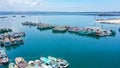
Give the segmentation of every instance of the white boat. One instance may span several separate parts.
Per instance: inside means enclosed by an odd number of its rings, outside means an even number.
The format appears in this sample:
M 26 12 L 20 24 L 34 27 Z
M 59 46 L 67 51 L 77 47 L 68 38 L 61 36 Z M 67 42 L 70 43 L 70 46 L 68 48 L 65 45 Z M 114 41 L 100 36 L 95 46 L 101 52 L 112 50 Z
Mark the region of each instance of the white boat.
M 17 57 L 16 59 L 15 57 L 15 61 L 16 65 L 20 68 L 24 68 L 28 66 L 27 62 L 21 57 Z
M 9 68 L 18 68 L 15 63 L 10 63 L 9 66 Z

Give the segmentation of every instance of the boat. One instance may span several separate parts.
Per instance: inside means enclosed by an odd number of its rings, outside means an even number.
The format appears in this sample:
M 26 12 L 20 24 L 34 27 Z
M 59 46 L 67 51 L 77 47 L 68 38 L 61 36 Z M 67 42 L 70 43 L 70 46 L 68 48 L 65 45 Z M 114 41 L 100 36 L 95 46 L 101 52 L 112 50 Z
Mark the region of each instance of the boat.
M 28 63 L 28 67 L 30 68 L 34 68 L 35 66 L 35 62 L 33 61 L 29 61 Z
M 15 62 L 18 67 L 19 68 L 24 68 L 28 66 L 27 62 L 21 57 L 17 57 L 16 59 L 15 57 Z
M 78 33 L 79 28 L 77 27 L 69 27 L 68 30 L 68 32 L 74 33 Z
M 54 32 L 66 32 L 67 30 L 68 29 L 64 26 L 57 26 L 51 30 Z
M 6 51 L 3 47 L 1 50 L 0 48 L 0 56 L 3 64 L 7 64 L 9 61 L 9 59 L 6 53 Z
M 37 67 L 41 66 L 42 62 L 38 59 L 36 60 L 35 61 L 35 67 Z
M 36 26 L 37 24 L 32 22 L 26 21 L 27 22 L 23 22 L 22 25 L 29 26 Z
M 48 56 L 48 58 L 44 57 L 40 57 L 40 59 L 44 64 L 45 65 L 46 64 L 51 67 L 54 68 L 66 68 L 70 65 L 69 64 L 66 60 L 59 59 L 54 57 Z
M 0 17 L 2 19 L 7 18 L 5 15 L 4 17 Z
M 0 40 L 0 46 L 4 46 L 4 44 L 2 40 Z
M 0 28 L 0 33 L 11 32 L 12 30 L 13 29 L 7 28 Z
M 119 27 L 119 31 L 120 33 L 120 29 Z
M 12 16 L 15 17 L 17 16 Z
M 25 16 L 20 16 L 23 18 L 25 18 Z
M 13 37 L 16 38 L 21 37 L 25 37 L 25 32 L 16 32 L 18 33 L 13 33 Z
M 4 46 L 11 46 L 11 42 L 9 38 L 7 37 L 5 37 L 3 41 L 4 42 Z
M 55 26 L 48 24 L 42 24 L 38 26 L 37 25 L 37 29 L 43 30 L 47 29 L 51 29 L 55 27 Z
M 15 63 L 10 63 L 9 66 L 9 68 L 18 68 Z
M 50 56 L 48 56 L 48 59 L 52 61 L 50 62 L 54 63 L 52 65 L 54 66 L 55 64 L 57 67 L 58 68 L 66 68 L 70 65 L 69 64 L 66 60 L 60 59 Z M 56 65 L 56 64 L 57 64 L 58 65 Z
M 18 38 L 17 41 L 18 39 L 19 44 L 23 44 L 24 42 L 22 38 Z

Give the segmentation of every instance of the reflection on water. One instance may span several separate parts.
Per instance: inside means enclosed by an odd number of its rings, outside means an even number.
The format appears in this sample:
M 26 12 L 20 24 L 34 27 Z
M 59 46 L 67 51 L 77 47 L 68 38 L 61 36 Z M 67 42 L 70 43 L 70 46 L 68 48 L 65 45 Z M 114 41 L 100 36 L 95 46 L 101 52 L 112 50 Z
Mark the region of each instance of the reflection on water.
M 18 48 L 24 44 L 24 43 L 16 45 L 15 45 L 8 47 L 6 47 L 6 50 L 10 51 L 8 50 L 13 50 L 17 48 Z

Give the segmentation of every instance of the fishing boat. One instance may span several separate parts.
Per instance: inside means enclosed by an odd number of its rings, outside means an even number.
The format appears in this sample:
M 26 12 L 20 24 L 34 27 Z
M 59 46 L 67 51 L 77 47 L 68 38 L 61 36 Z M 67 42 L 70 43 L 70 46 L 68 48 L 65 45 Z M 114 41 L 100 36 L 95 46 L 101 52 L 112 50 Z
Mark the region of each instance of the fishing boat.
M 55 66 L 56 64 L 57 68 L 67 68 L 69 65 L 69 63 L 65 60 L 57 58 L 50 56 L 48 56 L 48 59 L 51 60 L 52 64 L 53 62 L 52 66 Z
M 25 18 L 25 16 L 20 16 L 23 18 Z
M 0 34 L 0 39 L 4 39 L 5 35 L 4 37 L 4 34 Z
M 37 25 L 37 29 L 43 30 L 47 29 L 51 29 L 55 27 L 56 26 L 54 26 L 50 24 L 42 24 L 38 26 Z
M 66 68 L 70 65 L 69 64 L 66 60 L 59 59 L 54 57 L 48 56 L 48 58 L 44 57 L 40 57 L 40 59 L 43 63 L 48 65 L 49 66 L 53 68 Z
M 112 30 L 106 30 L 99 27 L 91 27 L 91 29 L 93 29 L 96 33 L 92 35 L 101 36 L 108 36 L 115 35 L 116 34 L 115 30 L 111 29 Z
M 0 46 L 4 46 L 4 44 L 2 40 L 0 40 Z
M 28 63 L 28 67 L 30 68 L 34 68 L 35 66 L 35 62 L 33 61 L 29 61 Z
M 22 25 L 29 26 L 36 26 L 38 24 L 36 23 L 32 23 L 34 22 L 25 21 L 27 22 L 23 22 Z
M 0 33 L 11 32 L 12 30 L 13 29 L 7 28 L 0 28 Z
M 15 57 L 15 62 L 18 67 L 19 68 L 24 68 L 28 66 L 27 62 L 21 57 L 17 57 L 16 59 Z
M 51 30 L 54 32 L 66 32 L 67 30 L 68 29 L 64 26 L 57 26 Z
M 8 57 L 6 53 L 6 51 L 3 47 L 1 50 L 0 48 L 0 56 L 3 64 L 7 64 L 9 61 Z
M 15 17 L 17 16 L 12 16 Z
M 80 28 L 78 31 L 79 34 L 88 35 L 92 35 L 96 33 L 93 29 L 87 28 Z
M 78 33 L 79 28 L 77 27 L 69 27 L 68 30 L 68 32 L 74 33 Z
M 20 37 L 25 37 L 25 32 L 16 32 L 18 33 L 13 33 L 13 37 L 15 38 Z
M 35 61 L 35 66 L 36 68 L 41 66 L 42 62 L 38 59 L 36 60 Z
M 4 42 L 4 46 L 11 46 L 11 42 L 9 38 L 7 37 L 5 37 L 3 41 Z
M 9 66 L 9 68 L 18 68 L 15 63 L 10 63 Z

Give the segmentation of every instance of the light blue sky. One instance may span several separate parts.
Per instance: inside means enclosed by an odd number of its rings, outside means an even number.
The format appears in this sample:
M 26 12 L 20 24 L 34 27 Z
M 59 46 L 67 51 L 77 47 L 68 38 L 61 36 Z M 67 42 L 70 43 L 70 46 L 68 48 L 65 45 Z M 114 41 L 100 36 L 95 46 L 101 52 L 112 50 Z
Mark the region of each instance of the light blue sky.
M 120 1 L 120 0 L 0 0 L 0 11 L 120 11 L 120 5 L 119 7 Z

